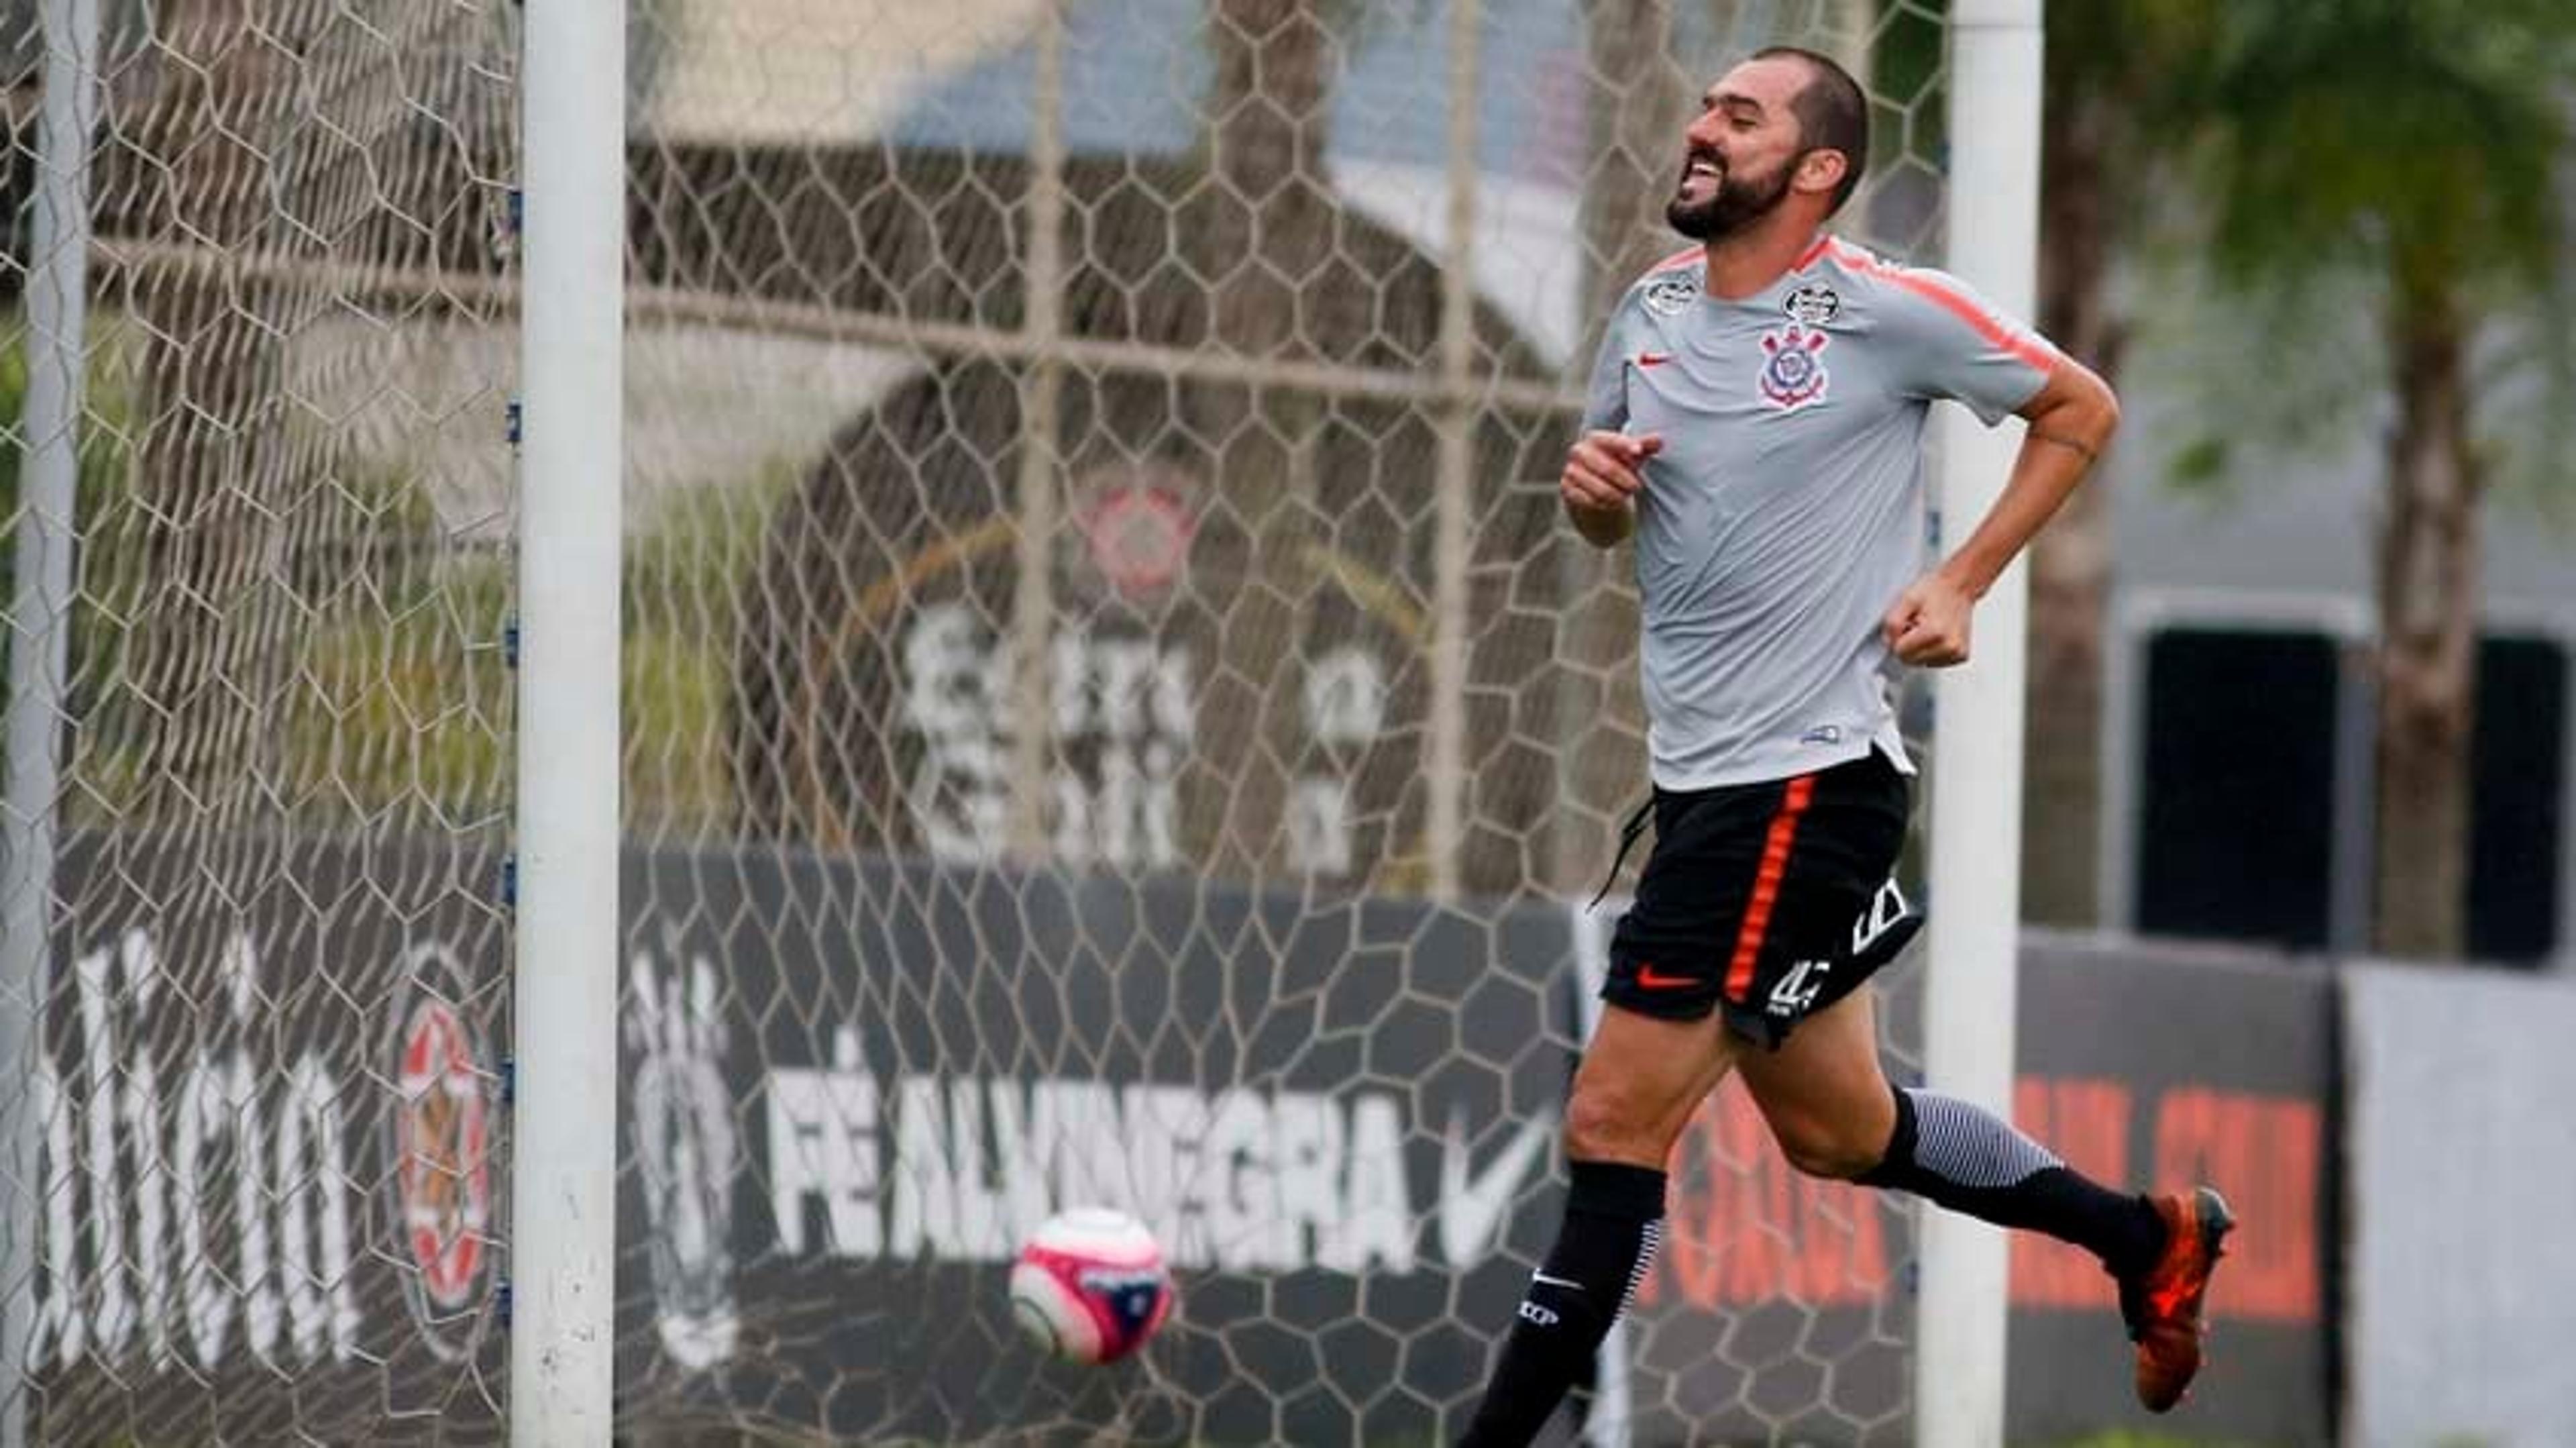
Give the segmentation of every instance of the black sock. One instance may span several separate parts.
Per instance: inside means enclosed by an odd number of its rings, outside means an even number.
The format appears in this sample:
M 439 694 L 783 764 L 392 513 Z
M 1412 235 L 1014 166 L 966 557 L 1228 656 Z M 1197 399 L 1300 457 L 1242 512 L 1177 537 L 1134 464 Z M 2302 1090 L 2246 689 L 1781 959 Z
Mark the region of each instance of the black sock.
M 1870 1186 L 1910 1191 L 1939 1205 L 2008 1228 L 2034 1230 L 2091 1250 L 2116 1277 L 2145 1270 L 2163 1249 L 2163 1223 L 2145 1197 L 2111 1191 L 2065 1166 L 2059 1158 L 1983 1108 L 1936 1092 L 1896 1090 L 1897 1125 L 1882 1162 L 1859 1180 Z
M 1560 1235 L 1527 1291 L 1493 1373 L 1486 1395 L 1459 1448 L 1521 1448 L 1533 1441 L 1592 1358 L 1635 1287 L 1649 1269 L 1662 1234 L 1666 1179 L 1663 1171 L 1616 1163 L 1574 1162 Z

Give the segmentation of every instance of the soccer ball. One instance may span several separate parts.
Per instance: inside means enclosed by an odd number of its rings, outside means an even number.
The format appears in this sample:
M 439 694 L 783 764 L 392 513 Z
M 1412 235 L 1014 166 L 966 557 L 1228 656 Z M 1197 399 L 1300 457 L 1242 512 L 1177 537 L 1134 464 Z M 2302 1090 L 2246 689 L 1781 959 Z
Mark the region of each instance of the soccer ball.
M 1094 1364 L 1119 1360 L 1140 1348 L 1165 1321 L 1173 1302 L 1173 1288 L 1159 1244 L 1141 1223 L 1120 1211 L 1078 1207 L 1045 1222 L 1023 1246 L 1009 1278 L 1009 1291 L 1015 1319 L 1038 1344 L 1061 1359 Z

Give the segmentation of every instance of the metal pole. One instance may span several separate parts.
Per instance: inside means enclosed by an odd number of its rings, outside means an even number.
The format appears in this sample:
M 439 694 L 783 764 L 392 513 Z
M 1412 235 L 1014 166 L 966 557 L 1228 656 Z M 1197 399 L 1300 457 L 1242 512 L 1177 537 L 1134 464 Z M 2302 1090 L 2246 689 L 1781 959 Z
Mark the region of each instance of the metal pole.
M 554 0 L 525 9 L 525 182 L 519 700 L 517 764 L 519 885 L 514 1006 L 518 1050 L 512 1181 L 510 1412 L 512 1442 L 522 1448 L 610 1443 L 613 1389 L 620 788 L 619 673 L 622 545 L 625 6 L 617 0 Z
M 1051 636 L 1056 616 L 1052 553 L 1061 527 L 1057 459 L 1065 363 L 1061 353 L 1063 166 L 1063 19 L 1060 0 L 1046 0 L 1038 17 L 1036 94 L 1034 99 L 1025 324 L 1028 363 L 1023 379 L 1017 490 L 1018 518 L 1012 629 L 1014 721 L 1007 788 L 1009 852 L 1022 865 L 1036 865 L 1048 857 L 1045 808 L 1052 765 Z
M 1465 393 L 1474 359 L 1474 236 L 1477 200 L 1477 109 L 1481 70 L 1482 0 L 1451 0 L 1448 81 L 1448 189 L 1439 362 L 1446 396 L 1437 417 L 1428 843 L 1433 899 L 1451 902 L 1460 893 L 1467 779 L 1465 702 L 1468 683 L 1468 574 L 1471 562 L 1472 450 L 1475 405 Z
M 1932 790 L 1929 969 L 1925 1005 L 1924 1067 L 1931 1086 L 2009 1115 L 2014 1077 L 2027 572 L 2018 562 L 1998 580 L 1976 613 L 1972 663 L 1939 676 Z M 2043 0 L 1959 0 L 1953 12 L 1948 105 L 1952 143 L 1948 266 L 2008 313 L 2027 317 L 2035 300 L 2043 39 Z M 1961 1214 L 1924 1212 L 1915 1360 L 1916 1442 L 1926 1448 L 1983 1448 L 2004 1441 L 2008 1260 L 2004 1234 Z M 1939 510 L 1946 542 L 1963 538 L 1999 495 L 2018 445 L 2019 429 L 1983 430 L 1961 409 L 1951 408 L 1943 423 Z
M 10 1084 L 0 1107 L 11 1155 L 5 1207 L 0 1210 L 0 1404 L 0 1446 L 20 1448 L 27 1444 L 41 1197 L 38 1156 L 44 1128 L 35 1099 L 55 881 L 62 708 L 74 585 L 79 428 L 85 377 L 89 142 L 97 123 L 98 0 L 44 0 L 40 18 L 46 48 L 27 308 L 29 323 L 7 709 L 7 808 L 0 821 L 8 879 L 0 904 L 0 1056 Z

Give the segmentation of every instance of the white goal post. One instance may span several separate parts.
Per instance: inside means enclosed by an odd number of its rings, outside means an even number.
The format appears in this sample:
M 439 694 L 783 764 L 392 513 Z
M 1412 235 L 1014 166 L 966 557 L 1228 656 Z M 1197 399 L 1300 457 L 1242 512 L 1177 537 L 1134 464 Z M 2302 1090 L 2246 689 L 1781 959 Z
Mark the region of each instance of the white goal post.
M 624 0 L 568 0 L 529 7 L 525 33 L 523 388 L 514 1014 L 516 1057 L 510 1249 L 510 1433 L 522 1448 L 609 1444 L 613 1430 L 617 1227 L 621 782 L 620 689 L 624 458 L 625 14 Z
M 1938 745 L 1931 764 L 1930 951 L 1924 1003 L 1924 1066 L 1929 1084 L 2010 1116 L 2014 1081 L 2028 567 L 2018 562 L 2000 577 L 1978 609 L 1971 664 L 1938 676 Z M 1958 0 L 1952 15 L 1949 98 L 1951 142 L 1947 266 L 2011 315 L 2032 315 L 2036 288 L 2044 0 Z M 2003 1232 L 1958 1214 L 1925 1209 L 1920 1215 L 1921 1273 L 1914 1366 L 1917 1441 L 1926 1448 L 1978 1448 L 2004 1439 L 2008 1256 Z M 1945 409 L 1938 497 L 1943 545 L 1954 547 L 1997 498 L 2019 442 L 2020 427 L 1983 428 L 1961 408 Z

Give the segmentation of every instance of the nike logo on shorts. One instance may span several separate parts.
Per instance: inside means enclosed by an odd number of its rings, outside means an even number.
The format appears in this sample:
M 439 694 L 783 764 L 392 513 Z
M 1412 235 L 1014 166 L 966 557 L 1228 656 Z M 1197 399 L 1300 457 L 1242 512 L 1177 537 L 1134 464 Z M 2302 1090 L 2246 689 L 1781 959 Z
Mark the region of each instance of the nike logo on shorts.
M 1661 973 L 1649 964 L 1639 964 L 1634 978 L 1637 985 L 1645 989 L 1655 990 L 1683 988 L 1699 983 L 1695 978 Z

